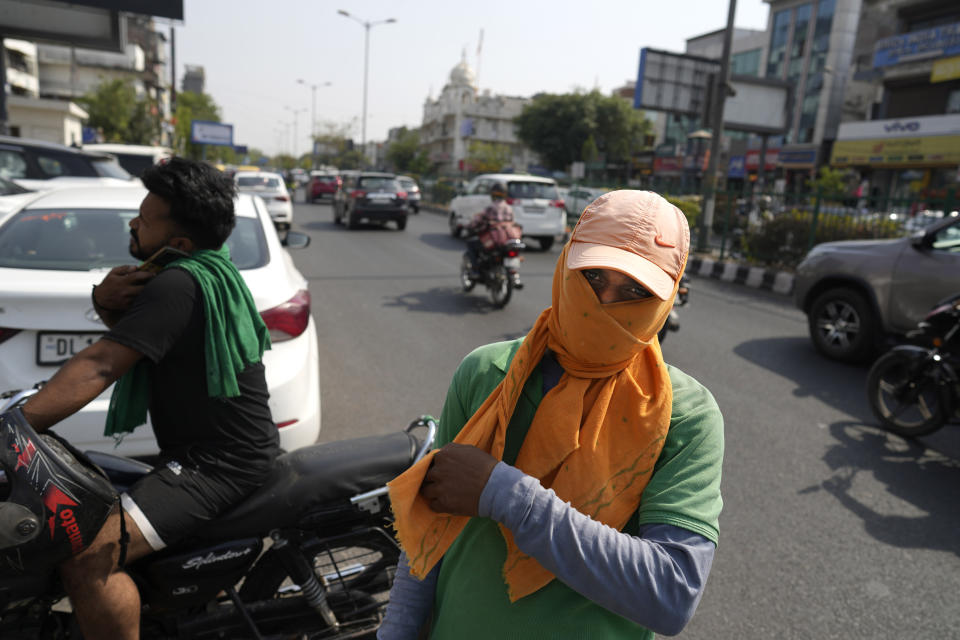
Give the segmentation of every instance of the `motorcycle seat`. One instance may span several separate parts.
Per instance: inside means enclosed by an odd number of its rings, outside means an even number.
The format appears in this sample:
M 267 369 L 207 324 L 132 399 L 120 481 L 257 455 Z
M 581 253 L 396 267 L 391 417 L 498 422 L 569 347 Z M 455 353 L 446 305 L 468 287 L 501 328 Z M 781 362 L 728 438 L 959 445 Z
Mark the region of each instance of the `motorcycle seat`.
M 230 511 L 201 528 L 195 535 L 202 538 L 218 538 L 242 535 L 261 535 L 266 529 L 293 525 L 305 512 L 325 503 L 346 502 L 355 495 L 381 487 L 404 471 L 412 464 L 420 445 L 415 437 L 405 432 L 399 432 L 384 436 L 376 436 L 345 440 L 309 446 L 279 456 L 263 486 Z

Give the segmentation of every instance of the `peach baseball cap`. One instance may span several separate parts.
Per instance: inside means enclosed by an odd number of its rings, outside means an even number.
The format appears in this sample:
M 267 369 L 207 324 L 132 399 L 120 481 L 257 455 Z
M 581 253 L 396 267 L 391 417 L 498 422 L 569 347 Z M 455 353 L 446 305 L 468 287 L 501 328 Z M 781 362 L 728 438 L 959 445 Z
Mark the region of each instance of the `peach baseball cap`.
M 567 267 L 572 270 L 595 268 L 605 268 L 619 271 L 635 279 L 661 300 L 669 299 L 683 270 L 689 250 L 690 234 L 685 216 L 679 209 L 654 192 L 634 190 L 620 190 L 607 193 L 593 201 L 583 212 L 572 234 L 567 259 Z

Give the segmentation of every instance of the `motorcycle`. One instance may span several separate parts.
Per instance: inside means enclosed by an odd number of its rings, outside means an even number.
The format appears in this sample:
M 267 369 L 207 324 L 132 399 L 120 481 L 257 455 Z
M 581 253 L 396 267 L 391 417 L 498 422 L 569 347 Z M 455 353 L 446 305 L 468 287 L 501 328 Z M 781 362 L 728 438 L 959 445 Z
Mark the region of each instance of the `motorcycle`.
M 463 291 L 470 292 L 478 282 L 487 287 L 493 305 L 497 308 L 503 308 L 511 298 L 513 290 L 523 288 L 519 276 L 519 268 L 525 244 L 521 240 L 521 230 L 518 225 L 508 224 L 491 226 L 479 232 L 476 238 L 472 238 L 467 241 L 475 243 L 477 259 L 476 264 L 472 265 L 469 251 L 464 253 L 462 258 L 460 278 Z
M 438 424 L 426 415 L 398 433 L 315 445 L 282 454 L 264 485 L 243 502 L 184 541 L 125 566 L 141 593 L 141 636 L 145 638 L 353 638 L 372 635 L 380 625 L 401 549 L 390 532 L 392 521 L 386 483 L 412 465 L 431 448 Z M 6 639 L 81 638 L 75 619 L 61 603 L 65 596 L 55 565 L 80 549 L 85 526 L 94 536 L 120 493 L 152 468 L 137 460 L 99 452 L 79 453 L 52 432 L 36 435 L 16 406 L 37 390 L 0 395 L 0 539 L 0 637 Z M 51 552 L 50 544 L 59 540 L 67 550 L 59 556 Z M 420 428 L 427 429 L 424 437 L 413 435 Z M 99 520 L 90 528 L 91 516 Z
M 959 294 L 939 302 L 907 337 L 912 344 L 898 345 L 877 360 L 870 369 L 867 381 L 867 391 L 870 408 L 884 428 L 904 437 L 925 436 L 950 422 L 960 421 L 960 300 Z
M 678 331 L 680 327 L 679 317 L 676 310 L 679 307 L 685 306 L 688 302 L 689 294 L 689 280 L 686 276 L 682 276 L 674 302 L 673 308 L 671 309 L 667 319 L 661 328 L 658 333 L 658 339 L 661 345 L 670 331 Z

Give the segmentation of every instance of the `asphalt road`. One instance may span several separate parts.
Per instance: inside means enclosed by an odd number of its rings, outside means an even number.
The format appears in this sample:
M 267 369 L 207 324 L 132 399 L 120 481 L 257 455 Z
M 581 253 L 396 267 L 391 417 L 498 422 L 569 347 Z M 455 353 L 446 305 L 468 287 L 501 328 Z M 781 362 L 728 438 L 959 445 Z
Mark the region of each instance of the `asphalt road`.
M 713 392 L 725 416 L 726 443 L 720 544 L 703 601 L 681 638 L 960 638 L 960 429 L 950 427 L 919 442 L 910 442 L 877 429 L 864 397 L 866 368 L 837 364 L 821 358 L 808 343 L 804 316 L 785 297 L 702 278 L 693 278 L 690 306 L 680 309 L 682 328 L 664 341 L 665 358 L 705 384 Z M 527 286 L 503 310 L 493 310 L 482 288 L 465 295 L 459 290 L 458 267 L 463 243 L 450 237 L 443 217 L 425 212 L 411 217 L 406 230 L 372 228 L 350 231 L 333 224 L 329 205 L 296 205 L 294 228 L 312 235 L 311 247 L 294 253 L 295 262 L 308 279 L 321 343 L 322 441 L 390 432 L 422 413 L 439 414 L 451 375 L 463 356 L 478 345 L 526 334 L 539 312 L 550 303 L 551 275 L 560 249 L 528 252 L 521 271 Z

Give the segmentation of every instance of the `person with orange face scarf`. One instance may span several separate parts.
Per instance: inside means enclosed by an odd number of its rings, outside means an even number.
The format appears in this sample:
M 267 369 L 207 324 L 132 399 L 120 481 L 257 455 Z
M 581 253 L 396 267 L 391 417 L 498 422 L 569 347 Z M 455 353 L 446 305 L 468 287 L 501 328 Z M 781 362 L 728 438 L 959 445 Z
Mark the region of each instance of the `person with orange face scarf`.
M 688 623 L 703 593 L 717 543 L 723 439 L 723 419 L 711 394 L 692 378 L 665 363 L 656 336 L 672 306 L 689 252 L 689 230 L 683 214 L 656 193 L 624 190 L 604 194 L 586 208 L 559 259 L 553 277 L 552 306 L 542 312 L 525 339 L 480 347 L 466 357 L 454 376 L 441 417 L 437 450 L 388 485 L 403 555 L 379 638 L 501 638 L 653 638 L 654 632 L 675 635 Z

